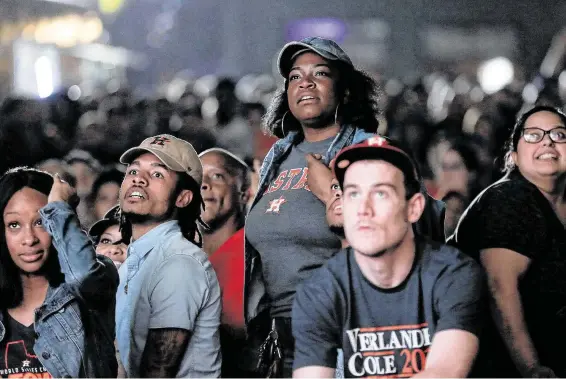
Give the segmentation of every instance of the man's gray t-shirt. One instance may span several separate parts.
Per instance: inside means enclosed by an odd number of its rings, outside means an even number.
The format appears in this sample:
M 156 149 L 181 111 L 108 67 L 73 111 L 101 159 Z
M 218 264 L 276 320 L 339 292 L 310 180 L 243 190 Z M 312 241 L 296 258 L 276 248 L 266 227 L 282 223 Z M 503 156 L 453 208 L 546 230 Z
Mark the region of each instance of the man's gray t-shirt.
M 466 331 L 479 337 L 486 313 L 485 285 L 481 267 L 469 257 L 454 248 L 422 238 L 417 238 L 414 259 L 411 270 L 401 284 L 393 288 L 380 288 L 368 280 L 362 272 L 352 248 L 345 249 L 298 287 L 292 317 L 292 330 L 295 341 L 294 370 L 310 366 L 335 367 L 338 348 L 343 348 L 344 377 L 410 377 L 426 369 L 426 359 L 436 332 L 454 329 Z
M 291 148 L 290 152 L 279 168 L 274 180 L 258 202 L 251 210 L 246 221 L 246 237 L 260 255 L 267 292 L 271 299 L 271 317 L 290 317 L 296 286 L 310 276 L 314 270 L 320 267 L 340 250 L 340 241 L 327 227 L 325 205 L 308 189 L 307 182 L 308 169 L 305 157 L 307 153 L 325 154 L 335 137 L 317 142 L 303 142 Z
M 116 316 L 116 338 L 121 361 L 129 377 L 140 377 L 139 367 L 150 329 L 177 328 L 190 331 L 190 340 L 178 371 L 176 377 L 219 377 L 221 365 L 219 330 L 221 309 L 220 287 L 215 273 L 205 253 L 195 245 L 184 238 L 177 221 L 169 221 L 158 226 L 131 244 L 128 249 L 128 258 L 119 269 L 120 281 L 117 293 Z

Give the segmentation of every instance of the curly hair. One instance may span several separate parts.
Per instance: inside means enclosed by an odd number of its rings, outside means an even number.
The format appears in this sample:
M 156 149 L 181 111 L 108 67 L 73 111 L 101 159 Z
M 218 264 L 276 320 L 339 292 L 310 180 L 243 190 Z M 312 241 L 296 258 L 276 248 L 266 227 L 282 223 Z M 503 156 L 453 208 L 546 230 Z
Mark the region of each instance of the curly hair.
M 517 147 L 523 131 L 527 119 L 532 115 L 539 112 L 548 112 L 556 114 L 566 126 L 566 115 L 563 111 L 556 107 L 544 105 L 538 105 L 523 113 L 519 116 L 507 141 L 505 145 L 505 152 L 502 171 L 506 174 L 513 172 L 516 168 L 516 164 L 512 158 L 512 153 L 517 151 Z
M 204 201 L 201 194 L 200 186 L 193 178 L 186 174 L 180 174 L 175 193 L 177 195 L 184 189 L 190 190 L 193 195 L 191 202 L 185 207 L 178 210 L 178 219 L 182 234 L 189 240 L 201 248 L 203 238 L 199 228 L 199 224 L 201 228 L 208 229 L 208 225 L 201 219 L 201 213 L 204 208 Z
M 371 133 L 376 133 L 379 125 L 377 117 L 380 112 L 378 107 L 379 89 L 378 84 L 367 74 L 349 65 L 339 61 L 328 61 L 329 65 L 339 72 L 338 80 L 335 87 L 336 99 L 342 99 L 339 108 L 341 124 L 355 125 Z M 290 131 L 301 131 L 301 126 L 297 119 L 291 114 L 288 102 L 287 93 L 289 82 L 286 78 L 284 86 L 277 90 L 263 118 L 263 129 L 269 134 L 281 138 L 285 137 Z M 283 117 L 285 124 L 283 129 Z

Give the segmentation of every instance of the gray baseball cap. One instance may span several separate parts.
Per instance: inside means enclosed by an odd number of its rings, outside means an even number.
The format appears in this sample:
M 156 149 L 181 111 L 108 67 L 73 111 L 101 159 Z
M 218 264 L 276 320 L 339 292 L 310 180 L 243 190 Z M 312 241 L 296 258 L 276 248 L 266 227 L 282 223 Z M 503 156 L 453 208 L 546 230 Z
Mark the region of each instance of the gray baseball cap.
M 337 43 L 331 40 L 320 37 L 308 37 L 298 41 L 293 41 L 286 44 L 281 50 L 278 57 L 278 68 L 281 75 L 286 78 L 290 70 L 293 59 L 299 54 L 310 50 L 326 59 L 334 61 L 340 61 L 353 67 L 352 61 Z

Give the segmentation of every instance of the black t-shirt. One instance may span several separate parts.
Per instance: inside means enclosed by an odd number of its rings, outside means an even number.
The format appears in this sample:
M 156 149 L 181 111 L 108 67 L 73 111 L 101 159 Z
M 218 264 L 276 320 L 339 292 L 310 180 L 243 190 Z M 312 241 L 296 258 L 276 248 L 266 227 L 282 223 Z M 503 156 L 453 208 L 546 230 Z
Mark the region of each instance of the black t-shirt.
M 35 338 L 34 324 L 27 326 L 21 324 L 10 316 L 7 312 L 3 312 L 3 324 L 6 330 L 3 340 L 0 343 L 0 377 L 5 378 L 52 378 L 52 377 L 38 359 L 33 350 Z
M 531 263 L 520 283 L 520 291 L 524 314 L 527 326 L 542 365 L 550 367 L 561 377 L 566 377 L 566 361 L 563 343 L 566 339 L 566 231 L 547 200 L 537 188 L 517 172 L 495 183 L 479 194 L 463 215 L 455 234 L 448 241 L 479 261 L 480 250 L 490 248 L 504 248 L 514 251 L 531 259 Z M 480 356 L 477 361 L 479 376 L 505 376 L 518 377 L 519 375 L 497 330 L 494 323 L 490 321 L 481 340 Z
M 424 369 L 428 351 L 435 333 L 449 329 L 460 329 L 479 335 L 485 311 L 484 280 L 478 264 L 455 248 L 433 242 L 419 241 L 416 256 L 410 273 L 402 284 L 392 289 L 378 288 L 364 277 L 350 247 L 334 257 L 303 284 L 297 293 L 293 310 L 292 327 L 296 342 L 294 369 L 311 366 L 336 367 L 336 348 L 342 348 L 344 352 L 344 373 L 346 377 L 388 376 L 397 377 L 409 377 Z

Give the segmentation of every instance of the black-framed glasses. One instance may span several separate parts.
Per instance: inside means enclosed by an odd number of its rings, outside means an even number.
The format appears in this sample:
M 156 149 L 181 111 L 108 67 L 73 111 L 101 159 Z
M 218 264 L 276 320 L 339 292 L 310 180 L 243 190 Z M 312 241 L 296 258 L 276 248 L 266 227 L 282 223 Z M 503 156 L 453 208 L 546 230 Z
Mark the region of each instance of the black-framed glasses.
M 540 128 L 533 127 L 523 129 L 522 134 L 524 140 L 528 143 L 537 143 L 543 140 L 546 134 L 548 134 L 551 140 L 555 143 L 566 143 L 566 127 L 557 127 L 550 130 L 544 130 Z

